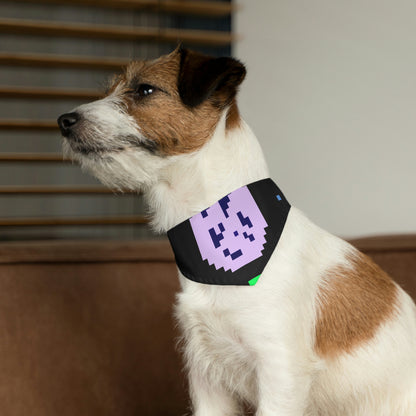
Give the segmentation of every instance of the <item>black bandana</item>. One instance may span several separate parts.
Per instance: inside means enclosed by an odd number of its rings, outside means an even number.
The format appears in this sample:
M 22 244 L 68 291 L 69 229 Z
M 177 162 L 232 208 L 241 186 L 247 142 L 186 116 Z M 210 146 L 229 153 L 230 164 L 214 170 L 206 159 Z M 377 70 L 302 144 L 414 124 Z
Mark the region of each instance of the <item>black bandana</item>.
M 184 276 L 193 281 L 206 284 L 225 285 L 253 285 L 257 283 L 276 246 L 283 231 L 290 207 L 283 194 L 271 179 L 264 179 L 239 188 L 221 199 L 215 204 L 169 230 L 167 234 L 173 249 L 177 265 Z

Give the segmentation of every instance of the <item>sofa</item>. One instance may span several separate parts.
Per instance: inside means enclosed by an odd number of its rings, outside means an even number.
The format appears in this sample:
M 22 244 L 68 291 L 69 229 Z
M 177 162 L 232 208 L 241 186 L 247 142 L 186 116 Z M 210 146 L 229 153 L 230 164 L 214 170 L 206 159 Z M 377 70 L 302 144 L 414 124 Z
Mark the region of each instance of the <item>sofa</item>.
M 189 414 L 188 393 L 177 347 L 178 333 L 172 315 L 173 306 L 179 286 L 172 252 L 167 241 L 161 240 L 127 242 L 113 241 L 74 241 L 0 242 L 0 414 L 10 416 L 130 416 L 137 415 L 178 416 Z M 369 255 L 398 281 L 412 296 L 416 299 L 416 235 L 401 235 L 356 239 L 351 242 Z

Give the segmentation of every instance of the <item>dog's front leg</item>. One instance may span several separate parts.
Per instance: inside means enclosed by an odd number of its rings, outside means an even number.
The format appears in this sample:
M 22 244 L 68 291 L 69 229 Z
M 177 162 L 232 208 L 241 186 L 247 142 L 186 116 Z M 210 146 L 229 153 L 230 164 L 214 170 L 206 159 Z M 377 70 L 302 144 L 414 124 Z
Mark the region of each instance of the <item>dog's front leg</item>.
M 257 383 L 258 391 L 256 416 L 305 416 L 307 407 L 311 380 L 310 374 L 308 375 L 305 367 L 299 363 L 291 353 L 282 353 L 277 356 L 275 352 L 272 354 L 265 354 L 260 361 L 257 368 Z
M 193 409 L 193 416 L 234 416 L 239 415 L 240 409 L 237 402 L 230 393 L 226 392 L 219 384 L 215 385 L 202 377 L 197 371 L 193 371 L 191 370 L 189 374 L 189 381 L 190 393 Z

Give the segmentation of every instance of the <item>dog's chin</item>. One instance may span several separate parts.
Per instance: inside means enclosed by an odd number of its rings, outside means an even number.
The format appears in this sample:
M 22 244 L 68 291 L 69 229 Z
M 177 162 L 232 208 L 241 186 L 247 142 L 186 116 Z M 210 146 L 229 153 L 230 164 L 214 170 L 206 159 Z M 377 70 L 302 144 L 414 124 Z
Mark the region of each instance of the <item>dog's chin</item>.
M 118 190 L 122 190 L 121 182 L 118 178 L 114 178 L 114 175 L 108 175 L 109 167 L 113 159 L 111 150 L 103 149 L 105 148 L 95 149 L 87 147 L 63 137 L 62 148 L 64 158 L 80 164 L 81 168 L 88 173 L 93 175 L 105 185 Z
M 145 152 L 134 148 L 113 149 L 91 149 L 87 152 L 83 151 L 78 151 L 76 146 L 72 145 L 70 140 L 64 138 L 63 143 L 63 154 L 65 158 L 71 160 L 80 164 L 82 169 L 96 177 L 101 182 L 106 186 L 117 191 L 140 191 L 147 188 L 148 184 L 154 180 L 156 173 L 153 169 L 157 167 L 158 163 L 146 163 L 146 158 L 142 158 Z
M 81 140 L 71 138 L 63 137 L 63 148 L 64 156 L 71 159 L 77 159 L 77 160 L 81 157 L 89 157 L 95 159 L 102 157 L 106 157 L 111 154 L 125 150 L 125 148 L 121 146 L 119 147 L 107 147 L 103 145 L 98 144 L 90 145 L 85 143 Z
M 75 151 L 73 149 L 70 144 L 70 143 L 66 137 L 62 137 L 62 150 L 64 159 L 67 159 L 75 161 L 79 161 L 79 159 L 82 155 Z

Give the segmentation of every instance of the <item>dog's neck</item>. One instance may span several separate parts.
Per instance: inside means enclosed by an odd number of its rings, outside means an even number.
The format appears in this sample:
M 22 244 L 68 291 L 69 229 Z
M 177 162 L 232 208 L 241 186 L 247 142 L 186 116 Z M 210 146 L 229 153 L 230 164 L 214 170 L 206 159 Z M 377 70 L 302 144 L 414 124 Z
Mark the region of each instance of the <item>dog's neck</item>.
M 154 185 L 144 194 L 150 209 L 152 226 L 158 232 L 164 232 L 216 202 L 220 198 L 242 186 L 255 181 L 269 177 L 267 166 L 261 149 L 255 136 L 247 124 L 241 119 L 238 125 L 231 129 L 226 129 L 225 115 L 223 115 L 210 141 L 201 149 L 193 154 L 176 156 L 172 157 L 172 161 L 162 172 L 155 187 Z

